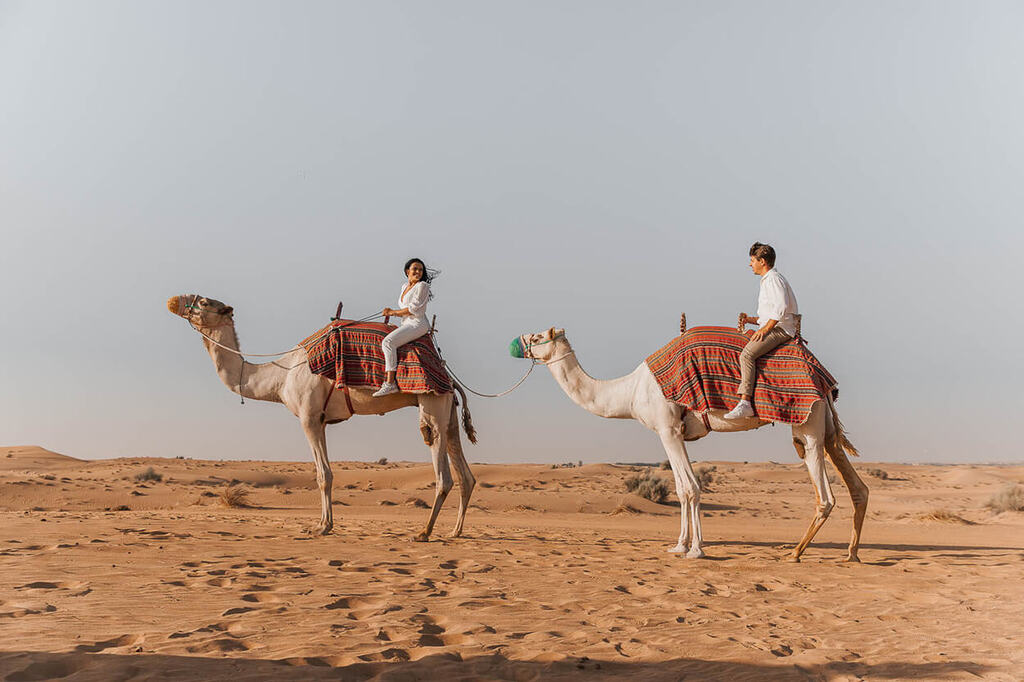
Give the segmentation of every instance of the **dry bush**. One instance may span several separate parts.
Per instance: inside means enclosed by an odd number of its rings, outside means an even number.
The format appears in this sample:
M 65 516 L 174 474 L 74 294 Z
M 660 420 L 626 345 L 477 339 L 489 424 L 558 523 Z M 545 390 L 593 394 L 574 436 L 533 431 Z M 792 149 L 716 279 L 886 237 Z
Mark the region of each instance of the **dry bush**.
M 230 484 L 221 492 L 220 499 L 222 505 L 231 508 L 246 508 L 251 506 L 250 495 L 249 489 L 240 484 Z
M 877 468 L 871 468 L 864 471 L 869 476 L 871 476 L 883 480 L 888 480 L 890 477 L 888 473 L 884 470 Z
M 613 510 L 612 510 L 609 515 L 632 514 L 640 514 L 643 512 L 627 502 L 623 501 Z
M 430 508 L 430 505 L 421 498 L 413 497 L 409 497 L 405 502 L 406 505 L 410 505 L 414 507 L 421 508 Z
M 938 508 L 926 513 L 919 514 L 917 518 L 924 521 L 933 521 L 945 523 L 951 523 L 963 525 L 975 525 L 974 522 L 969 521 L 958 515 L 946 509 Z
M 1014 484 L 1010 484 L 989 500 L 986 506 L 996 512 L 1017 511 L 1024 511 L 1024 487 Z
M 625 486 L 628 492 L 631 492 L 656 503 L 661 503 L 666 500 L 670 492 L 669 487 L 665 480 L 655 474 L 652 469 L 647 469 L 641 474 L 628 478 L 625 482 Z
M 376 461 L 377 466 L 378 465 L 386 465 L 388 464 L 388 460 L 386 457 L 382 457 Z
M 708 491 L 709 487 L 713 480 L 713 472 L 717 470 L 717 465 L 699 465 L 694 468 L 694 473 L 697 479 L 699 487 L 702 492 Z
M 670 461 L 666 459 L 661 462 L 660 468 L 663 470 L 671 470 L 671 466 Z
M 158 473 L 153 467 L 148 467 L 145 471 L 135 475 L 134 480 L 139 482 L 150 481 L 159 482 L 163 480 L 162 474 Z

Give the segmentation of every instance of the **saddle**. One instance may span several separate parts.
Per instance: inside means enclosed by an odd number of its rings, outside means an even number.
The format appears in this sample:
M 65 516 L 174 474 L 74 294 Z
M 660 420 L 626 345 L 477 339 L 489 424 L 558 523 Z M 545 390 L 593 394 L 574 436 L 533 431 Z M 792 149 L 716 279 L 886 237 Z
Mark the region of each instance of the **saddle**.
M 385 336 L 397 327 L 389 324 L 333 318 L 329 324 L 299 343 L 306 351 L 311 372 L 332 380 L 336 388 L 378 388 L 385 379 L 384 360 L 381 343 Z M 403 393 L 448 393 L 453 391 L 451 380 L 429 333 L 398 348 L 397 384 Z
M 702 415 L 710 409 L 731 409 L 738 401 L 737 390 L 740 380 L 739 357 L 752 332 L 742 333 L 735 328 L 708 326 L 686 329 L 684 315 L 680 335 L 649 356 L 646 361 L 666 398 Z M 806 421 L 815 402 L 827 397 L 838 398 L 838 383 L 806 346 L 800 335 L 758 358 L 753 404 L 757 417 L 765 421 L 801 424 Z

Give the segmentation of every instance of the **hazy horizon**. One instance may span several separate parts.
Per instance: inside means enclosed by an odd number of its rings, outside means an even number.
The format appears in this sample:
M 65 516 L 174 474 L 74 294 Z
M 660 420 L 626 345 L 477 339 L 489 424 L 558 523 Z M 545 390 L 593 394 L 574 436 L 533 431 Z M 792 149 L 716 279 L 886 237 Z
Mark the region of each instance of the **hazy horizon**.
M 506 350 L 512 336 L 563 326 L 588 374 L 602 379 L 626 374 L 676 334 L 683 310 L 691 325 L 734 324 L 737 312 L 756 309 L 757 283 L 746 262 L 752 241 L 771 242 L 798 299 L 810 348 L 840 382 L 839 412 L 864 461 L 947 463 L 1021 462 L 1024 454 L 1010 430 L 1024 404 L 1017 395 L 1024 362 L 1016 346 L 1024 325 L 1010 279 L 1022 248 L 1024 161 L 1024 6 L 1012 2 L 552 3 L 254 3 L 0 2 L 0 285 L 3 289 L 0 444 L 32 444 L 79 458 L 141 456 L 309 461 L 309 450 L 297 420 L 282 405 L 240 401 L 218 379 L 197 334 L 164 307 L 172 294 L 199 293 L 232 304 L 243 351 L 265 353 L 290 347 L 327 322 L 340 298 L 353 318 L 393 305 L 404 261 L 413 255 L 442 270 L 429 311 L 438 316 L 439 341 L 456 372 L 478 391 L 504 391 L 527 369 Z M 634 421 L 601 420 L 575 406 L 541 367 L 518 390 L 499 401 L 469 397 L 481 443 L 466 450 L 471 462 L 662 461 L 659 439 Z M 327 429 L 331 459 L 430 461 L 411 409 L 383 417 L 360 417 Z M 741 434 L 716 434 L 687 446 L 692 460 L 797 462 L 787 425 Z

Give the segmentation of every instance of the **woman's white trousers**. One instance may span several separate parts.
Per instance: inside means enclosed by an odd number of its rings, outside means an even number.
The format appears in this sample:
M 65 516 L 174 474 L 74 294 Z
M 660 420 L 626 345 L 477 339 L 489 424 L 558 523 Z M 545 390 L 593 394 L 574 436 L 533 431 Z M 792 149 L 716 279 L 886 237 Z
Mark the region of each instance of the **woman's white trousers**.
M 397 349 L 401 346 L 414 340 L 428 333 L 430 327 L 428 322 L 424 319 L 415 319 L 411 321 L 405 321 L 382 340 L 382 348 L 385 360 L 385 372 L 397 371 Z

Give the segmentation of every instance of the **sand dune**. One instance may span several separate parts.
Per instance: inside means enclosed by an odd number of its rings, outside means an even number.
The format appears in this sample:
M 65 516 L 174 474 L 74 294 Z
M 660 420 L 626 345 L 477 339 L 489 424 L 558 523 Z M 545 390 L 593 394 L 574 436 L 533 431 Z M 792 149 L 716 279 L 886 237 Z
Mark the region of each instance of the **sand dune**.
M 473 465 L 480 482 L 462 539 L 446 539 L 456 504 L 450 499 L 432 543 L 412 543 L 433 498 L 433 475 L 427 463 L 335 463 L 336 533 L 321 539 L 303 532 L 319 517 L 312 464 L 143 458 L 84 461 L 32 447 L 0 447 L 0 680 L 281 679 L 684 679 L 1021 679 L 1024 657 L 1020 646 L 1024 513 L 989 511 L 984 503 L 1006 484 L 1024 481 L 1024 467 L 973 466 L 943 467 L 857 463 L 872 489 L 860 565 L 841 563 L 850 526 L 850 503 L 839 490 L 839 506 L 800 565 L 785 563 L 785 549 L 799 537 L 812 513 L 813 496 L 802 465 L 718 463 L 704 500 L 708 560 L 690 561 L 664 553 L 678 535 L 678 506 L 656 504 L 624 492 L 630 467 L 600 464 L 554 469 L 547 465 Z M 227 509 L 219 505 L 219 493 L 234 480 L 252 489 L 253 509 Z M 161 480 L 135 479 L 152 467 Z M 625 504 L 636 513 L 612 513 Z

